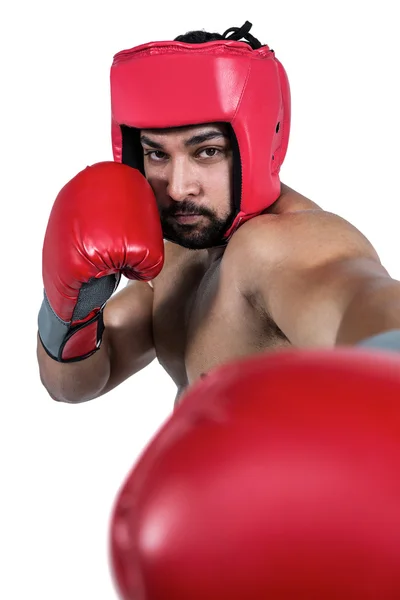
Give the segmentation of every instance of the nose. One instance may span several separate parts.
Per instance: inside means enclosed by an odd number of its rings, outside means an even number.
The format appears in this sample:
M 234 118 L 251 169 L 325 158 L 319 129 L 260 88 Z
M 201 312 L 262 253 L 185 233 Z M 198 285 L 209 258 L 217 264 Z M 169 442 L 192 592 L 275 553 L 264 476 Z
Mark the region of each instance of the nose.
M 167 192 L 171 199 L 178 201 L 182 201 L 192 196 L 198 196 L 200 189 L 200 185 L 196 177 L 196 173 L 189 161 L 186 161 L 183 157 L 170 161 L 167 177 Z

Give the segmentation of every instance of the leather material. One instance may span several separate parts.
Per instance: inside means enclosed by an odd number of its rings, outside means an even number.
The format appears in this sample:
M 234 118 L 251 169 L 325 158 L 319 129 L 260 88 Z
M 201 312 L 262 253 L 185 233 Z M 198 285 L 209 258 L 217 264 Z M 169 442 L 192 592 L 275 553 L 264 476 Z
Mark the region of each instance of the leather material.
M 46 312 L 42 309 L 39 316 L 39 328 L 43 334 L 43 338 L 51 341 L 51 354 L 57 358 L 59 349 L 63 346 L 62 359 L 70 359 L 80 355 L 86 355 L 98 347 L 96 322 L 86 331 L 74 328 L 87 324 L 97 316 L 118 284 L 121 273 L 129 279 L 149 281 L 161 271 L 164 259 L 164 248 L 161 225 L 157 206 L 152 189 L 146 179 L 134 168 L 114 162 L 103 162 L 87 167 L 63 187 L 56 199 L 50 215 L 43 246 L 43 278 L 46 300 Z
M 286 155 L 290 130 L 291 108 L 289 83 L 285 70 L 267 45 L 253 51 L 246 43 L 231 41 L 217 41 L 200 44 L 189 44 L 178 42 L 154 42 L 119 52 L 115 55 L 111 69 L 112 140 L 114 159 L 122 162 L 122 142 L 121 125 L 137 128 L 163 128 L 214 122 L 224 122 L 230 124 L 236 137 L 240 156 L 242 178 L 240 204 L 234 223 L 225 234 L 226 239 L 242 223 L 267 209 L 280 195 L 280 169 Z
M 400 357 L 347 349 L 331 351 L 289 351 L 247 358 L 219 367 L 189 388 L 174 413 L 151 440 L 119 490 L 112 515 L 110 536 L 113 573 L 123 600 L 362 600 L 397 600 L 400 596 L 400 402 Z

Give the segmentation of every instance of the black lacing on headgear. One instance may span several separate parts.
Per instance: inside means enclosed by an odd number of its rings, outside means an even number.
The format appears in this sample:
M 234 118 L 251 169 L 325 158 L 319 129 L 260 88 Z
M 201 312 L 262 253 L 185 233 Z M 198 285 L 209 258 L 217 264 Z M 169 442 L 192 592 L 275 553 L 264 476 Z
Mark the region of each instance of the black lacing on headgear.
M 239 41 L 244 38 L 247 42 L 251 45 L 252 49 L 259 49 L 262 45 L 259 40 L 249 33 L 249 32 L 252 27 L 252 23 L 247 20 L 240 28 L 236 27 L 232 27 L 226 30 L 222 36 L 226 39 L 230 39 L 235 41 Z M 230 34 L 229 36 L 226 34 Z

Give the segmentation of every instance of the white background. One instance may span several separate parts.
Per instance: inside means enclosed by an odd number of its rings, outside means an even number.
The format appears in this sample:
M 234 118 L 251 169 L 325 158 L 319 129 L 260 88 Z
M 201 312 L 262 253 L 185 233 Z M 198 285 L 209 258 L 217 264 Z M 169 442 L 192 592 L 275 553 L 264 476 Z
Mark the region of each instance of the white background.
M 330 3 L 310 0 L 269 2 L 212 2 L 72 0 L 68 2 L 29 1 L 4 3 L 0 16 L 1 224 L 1 370 L 2 376 L 0 428 L 1 483 L 0 504 L 0 597 L 9 600 L 36 598 L 43 600 L 112 600 L 116 597 L 109 571 L 107 551 L 109 515 L 117 489 L 141 450 L 172 409 L 175 390 L 157 362 L 106 396 L 87 404 L 72 406 L 53 402 L 40 385 L 36 360 L 36 319 L 42 296 L 41 267 L 41 245 L 51 206 L 60 188 L 87 164 L 112 159 L 110 133 L 109 69 L 115 52 L 149 41 L 170 39 L 193 28 L 222 32 L 249 19 L 253 24 L 252 33 L 273 48 L 289 74 L 292 94 L 292 134 L 281 179 L 322 206 L 350 220 L 372 241 L 391 275 L 400 279 L 398 230 L 400 103 L 397 3 L 392 0 L 336 0 Z

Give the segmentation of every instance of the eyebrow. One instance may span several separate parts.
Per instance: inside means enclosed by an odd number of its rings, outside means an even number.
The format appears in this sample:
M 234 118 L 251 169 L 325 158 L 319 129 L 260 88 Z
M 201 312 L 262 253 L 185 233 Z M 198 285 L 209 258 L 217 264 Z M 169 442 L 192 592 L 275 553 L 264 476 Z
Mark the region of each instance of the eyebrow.
M 213 130 L 195 135 L 190 138 L 184 142 L 185 147 L 195 146 L 209 140 L 221 138 L 228 139 L 230 138 L 227 134 L 217 130 Z M 145 135 L 141 135 L 140 140 L 141 142 L 154 149 L 163 150 L 164 146 L 160 143 L 153 140 Z
M 220 131 L 216 130 L 212 130 L 206 132 L 195 135 L 185 141 L 185 146 L 194 146 L 209 140 L 221 138 L 228 139 L 228 135 Z

